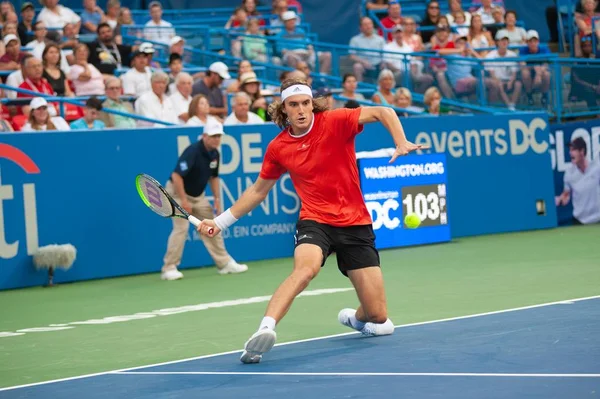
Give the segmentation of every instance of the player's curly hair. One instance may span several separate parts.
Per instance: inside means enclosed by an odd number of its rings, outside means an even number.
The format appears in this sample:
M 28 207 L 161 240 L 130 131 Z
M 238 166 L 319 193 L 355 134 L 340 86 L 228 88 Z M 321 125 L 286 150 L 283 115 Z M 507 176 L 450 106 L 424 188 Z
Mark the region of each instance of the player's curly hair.
M 284 104 L 280 99 L 270 104 L 268 108 L 268 112 L 271 117 L 272 121 L 282 129 L 289 126 L 289 121 L 287 115 L 284 111 Z M 318 97 L 313 99 L 313 113 L 317 113 L 329 110 L 326 97 Z M 280 89 L 282 91 L 289 87 L 297 84 L 301 84 L 310 87 L 306 80 L 297 78 L 293 79 L 287 79 L 282 82 Z

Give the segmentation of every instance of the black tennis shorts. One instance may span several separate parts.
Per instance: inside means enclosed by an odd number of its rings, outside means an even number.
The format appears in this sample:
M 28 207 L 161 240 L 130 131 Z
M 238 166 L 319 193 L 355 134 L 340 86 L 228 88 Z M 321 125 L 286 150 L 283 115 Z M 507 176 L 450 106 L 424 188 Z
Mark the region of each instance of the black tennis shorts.
M 309 220 L 299 220 L 296 227 L 295 246 L 307 243 L 316 245 L 320 247 L 323 253 L 323 265 L 330 254 L 335 252 L 336 254 L 339 271 L 347 277 L 347 270 L 354 270 L 374 266 L 380 266 L 380 259 L 379 254 L 375 246 L 375 236 L 372 225 L 361 225 L 345 227 L 337 227 L 324 224 Z

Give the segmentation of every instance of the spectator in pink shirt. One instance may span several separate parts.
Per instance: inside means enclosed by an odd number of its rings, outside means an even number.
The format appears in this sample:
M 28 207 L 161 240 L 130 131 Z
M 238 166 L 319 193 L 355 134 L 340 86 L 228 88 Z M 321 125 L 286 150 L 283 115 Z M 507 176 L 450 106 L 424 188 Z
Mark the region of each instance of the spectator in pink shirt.
M 103 76 L 99 70 L 87 61 L 89 54 L 89 50 L 86 44 L 78 44 L 74 50 L 75 64 L 71 66 L 68 78 L 73 84 L 76 96 L 101 95 L 105 95 L 105 89 Z

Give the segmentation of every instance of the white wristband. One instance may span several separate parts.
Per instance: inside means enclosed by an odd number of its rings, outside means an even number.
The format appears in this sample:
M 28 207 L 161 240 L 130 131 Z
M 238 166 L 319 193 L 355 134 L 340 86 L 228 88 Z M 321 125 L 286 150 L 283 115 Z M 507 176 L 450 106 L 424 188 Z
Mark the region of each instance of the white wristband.
M 230 209 L 227 209 L 227 210 L 213 220 L 217 227 L 222 231 L 234 224 L 234 223 L 238 221 L 232 214 Z

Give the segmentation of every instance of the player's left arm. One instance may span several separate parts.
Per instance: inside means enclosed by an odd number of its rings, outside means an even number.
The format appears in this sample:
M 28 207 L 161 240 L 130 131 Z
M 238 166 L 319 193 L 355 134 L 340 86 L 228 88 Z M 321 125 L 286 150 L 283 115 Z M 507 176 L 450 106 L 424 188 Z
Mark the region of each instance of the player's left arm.
M 396 146 L 396 150 L 391 159 L 390 163 L 394 162 L 399 156 L 406 155 L 413 151 L 430 148 L 429 147 L 412 143 L 407 140 L 403 127 L 396 113 L 392 108 L 383 106 L 376 106 L 372 107 L 361 107 L 358 123 L 362 125 L 368 123 L 381 122 L 384 127 L 390 132 Z

